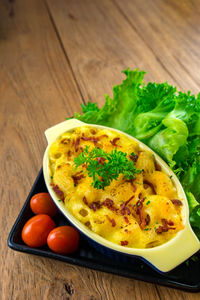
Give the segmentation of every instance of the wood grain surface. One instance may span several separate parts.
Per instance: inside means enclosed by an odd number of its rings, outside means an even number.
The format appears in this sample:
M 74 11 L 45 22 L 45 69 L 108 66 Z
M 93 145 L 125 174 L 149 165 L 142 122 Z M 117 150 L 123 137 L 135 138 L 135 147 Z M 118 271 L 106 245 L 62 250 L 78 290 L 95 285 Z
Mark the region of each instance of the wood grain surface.
M 200 4 L 198 0 L 175 1 L 171 0 L 125 1 L 115 0 L 49 0 L 45 1 L 37 0 L 0 0 L 0 7 L 0 161 L 0 226 L 1 230 L 0 241 L 0 300 L 13 299 L 82 299 L 95 300 L 104 299 L 171 300 L 175 299 L 192 300 L 200 299 L 200 295 L 186 292 L 92 270 L 40 257 L 15 252 L 7 247 L 7 236 L 22 206 L 40 168 L 46 143 L 43 133 L 46 128 L 59 122 L 70 116 L 76 111 L 80 111 L 80 104 L 89 100 L 103 104 L 105 93 L 112 95 L 112 86 L 122 81 L 123 77 L 121 71 L 127 67 L 147 70 L 146 80 L 159 81 L 167 81 L 178 86 L 182 90 L 191 90 L 195 93 L 199 92 L 200 80 Z

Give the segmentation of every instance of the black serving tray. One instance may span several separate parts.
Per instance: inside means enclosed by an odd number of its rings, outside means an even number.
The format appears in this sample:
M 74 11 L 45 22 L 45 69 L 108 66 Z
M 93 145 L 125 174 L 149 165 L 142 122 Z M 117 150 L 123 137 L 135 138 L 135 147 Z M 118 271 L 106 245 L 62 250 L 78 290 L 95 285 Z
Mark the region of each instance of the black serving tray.
M 182 264 L 175 269 L 167 273 L 159 273 L 146 264 L 138 258 L 134 259 L 133 263 L 128 265 L 112 259 L 100 253 L 88 244 L 87 240 L 82 235 L 80 239 L 80 246 L 78 251 L 72 255 L 62 255 L 54 253 L 47 247 L 37 248 L 30 248 L 24 244 L 21 238 L 21 231 L 26 221 L 33 216 L 30 207 L 30 200 L 33 195 L 40 192 L 45 192 L 47 191 L 44 180 L 42 169 L 41 169 L 24 205 L 12 228 L 8 238 L 8 246 L 14 250 L 55 259 L 69 263 L 101 271 L 115 274 L 123 276 L 166 286 L 173 287 L 193 292 L 197 292 L 200 291 L 200 256 L 199 252 L 195 257 L 190 258 L 187 262 Z M 58 213 L 54 220 L 58 226 L 70 224 L 62 214 Z

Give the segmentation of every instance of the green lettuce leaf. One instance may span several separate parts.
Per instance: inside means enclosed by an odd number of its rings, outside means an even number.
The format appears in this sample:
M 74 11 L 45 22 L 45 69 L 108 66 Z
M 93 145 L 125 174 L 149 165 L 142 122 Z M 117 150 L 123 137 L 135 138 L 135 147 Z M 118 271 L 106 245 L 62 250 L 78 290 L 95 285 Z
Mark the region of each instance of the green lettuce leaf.
M 100 109 L 96 103 L 89 102 L 85 105 L 82 105 L 83 114 L 75 113 L 75 118 L 87 123 L 98 124 L 118 129 L 127 133 L 137 138 L 145 143 L 162 157 L 170 166 L 176 174 L 182 184 L 184 189 L 188 196 L 188 201 L 190 209 L 190 221 L 193 228 L 200 238 L 200 227 L 199 204 L 194 207 L 194 203 L 200 203 L 200 92 L 196 97 L 189 92 L 185 93 L 181 92 L 177 92 L 176 88 L 166 82 L 164 83 L 144 83 L 144 71 L 132 70 L 128 69 L 122 72 L 126 75 L 126 79 L 119 85 L 113 87 L 113 98 L 105 95 L 105 103 Z
M 166 128 L 160 131 L 155 135 L 152 138 L 148 143 L 148 145 L 164 159 L 168 162 L 171 167 L 175 167 L 176 163 L 173 159 L 173 157 L 182 145 L 183 147 L 184 143 L 186 143 L 188 135 L 188 129 L 185 123 L 182 121 L 178 119 L 170 117 L 166 117 L 162 122 L 165 127 Z
M 190 214 L 190 223 L 199 239 L 200 239 L 200 204 L 194 208 Z
M 174 108 L 175 102 L 175 96 L 176 88 L 170 86 L 167 82 L 161 84 L 153 83 L 149 83 L 141 88 L 139 92 L 139 98 L 137 102 L 138 110 L 140 112 L 134 120 L 133 118 L 133 122 L 130 133 L 140 140 L 144 141 L 148 139 L 158 132 L 163 127 L 162 122 L 163 118 Z

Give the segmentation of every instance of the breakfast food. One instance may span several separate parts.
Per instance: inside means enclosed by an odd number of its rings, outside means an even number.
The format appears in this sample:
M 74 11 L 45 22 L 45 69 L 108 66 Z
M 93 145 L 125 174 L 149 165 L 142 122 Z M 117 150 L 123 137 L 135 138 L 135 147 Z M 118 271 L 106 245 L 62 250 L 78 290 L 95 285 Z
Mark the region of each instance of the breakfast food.
M 82 126 L 64 133 L 49 147 L 49 169 L 51 180 L 51 186 L 61 201 L 63 201 L 68 211 L 92 231 L 106 239 L 121 246 L 137 248 L 150 248 L 163 244 L 175 236 L 178 232 L 184 228 L 182 217 L 182 200 L 178 199 L 177 192 L 172 180 L 161 169 L 151 152 L 148 152 L 140 149 L 140 145 L 132 139 L 125 135 L 108 129 L 104 129 L 87 126 Z M 128 174 L 126 168 L 118 173 L 116 177 L 112 174 L 114 178 L 107 180 L 106 176 L 113 167 L 117 170 L 117 165 L 116 161 L 121 156 L 126 159 L 125 164 L 132 164 L 134 171 L 132 174 Z M 96 166 L 96 171 L 103 170 L 108 166 L 107 172 L 102 178 L 98 173 L 92 172 L 91 165 Z M 93 152 L 93 160 L 89 161 L 89 157 Z M 112 153 L 115 153 L 115 160 L 111 161 L 112 157 Z M 102 153 L 102 156 L 95 156 L 94 153 Z M 99 186 L 99 182 L 104 184 L 104 181 L 109 183 Z

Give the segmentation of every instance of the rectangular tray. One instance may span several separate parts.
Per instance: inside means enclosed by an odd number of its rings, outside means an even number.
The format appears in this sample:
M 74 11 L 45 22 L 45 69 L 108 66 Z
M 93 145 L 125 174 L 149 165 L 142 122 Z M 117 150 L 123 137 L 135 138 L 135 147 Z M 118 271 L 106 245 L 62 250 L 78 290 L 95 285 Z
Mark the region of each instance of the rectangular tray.
M 24 244 L 21 238 L 21 232 L 23 227 L 27 220 L 33 216 L 30 207 L 30 200 L 33 195 L 40 192 L 45 192 L 47 191 L 43 176 L 42 168 L 41 169 L 23 207 L 12 228 L 8 238 L 8 246 L 14 250 L 55 259 L 69 263 L 101 271 L 115 274 L 127 277 L 162 285 L 181 289 L 193 292 L 197 292 L 200 291 L 200 254 L 198 253 L 198 259 L 196 262 L 194 258 L 190 258 L 187 262 L 182 264 L 170 272 L 162 274 L 154 270 L 143 262 L 137 257 L 132 264 L 127 265 L 111 260 L 94 249 L 90 246 L 85 238 L 81 235 L 79 250 L 72 255 L 62 255 L 54 253 L 46 246 L 41 248 L 30 248 Z M 57 226 L 70 224 L 62 214 L 58 213 L 54 219 Z

